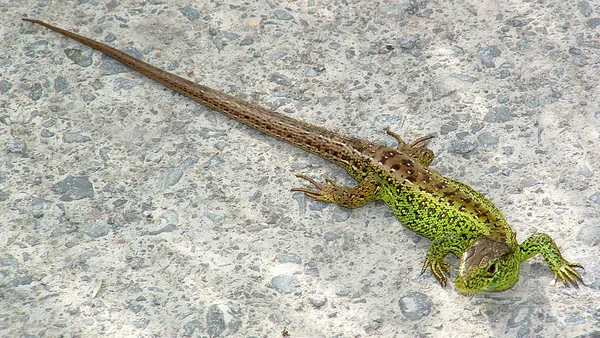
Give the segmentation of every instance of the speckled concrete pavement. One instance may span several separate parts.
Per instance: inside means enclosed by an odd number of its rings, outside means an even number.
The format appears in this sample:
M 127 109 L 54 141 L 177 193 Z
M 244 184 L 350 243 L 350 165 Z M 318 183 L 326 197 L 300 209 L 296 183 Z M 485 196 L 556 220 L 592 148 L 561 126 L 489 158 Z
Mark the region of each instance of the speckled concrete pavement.
M 600 330 L 600 3 L 593 1 L 325 1 L 22 1 L 0 0 L 0 255 L 0 337 L 284 337 L 390 337 L 598 337 Z M 429 143 L 437 156 L 432 168 L 481 190 L 501 208 L 521 239 L 538 230 L 553 235 L 567 258 L 585 265 L 585 285 L 578 290 L 557 284 L 540 256 L 523 264 L 518 284 L 508 292 L 464 296 L 452 286 L 442 288 L 429 273 L 419 276 L 429 242 L 402 227 L 386 206 L 378 202 L 353 211 L 308 199 L 289 189 L 306 184 L 293 175 L 299 172 L 321 179 L 329 176 L 348 185 L 353 180 L 332 164 L 249 129 L 171 92 L 102 55 L 41 27 L 20 21 L 23 15 L 45 20 L 124 50 L 165 69 L 313 123 L 362 138 L 394 144 L 383 132 L 388 126 L 410 140 L 428 133 L 437 137 Z M 449 257 L 454 278 L 457 259 Z

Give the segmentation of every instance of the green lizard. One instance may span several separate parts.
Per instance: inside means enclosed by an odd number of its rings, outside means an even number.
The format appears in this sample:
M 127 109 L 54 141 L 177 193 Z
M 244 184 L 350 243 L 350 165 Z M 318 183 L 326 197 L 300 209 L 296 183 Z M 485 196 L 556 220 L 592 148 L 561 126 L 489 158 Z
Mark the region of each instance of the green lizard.
M 313 125 L 193 82 L 160 69 L 109 46 L 38 20 L 26 18 L 22 20 L 39 24 L 110 56 L 151 79 L 181 94 L 264 133 L 322 157 L 344 168 L 359 183 L 353 187 L 340 186 L 330 179 L 323 183 L 319 183 L 303 175 L 296 175 L 312 183 L 317 189 L 299 188 L 292 189 L 320 201 L 330 202 L 349 208 L 356 208 L 378 200 L 385 202 L 403 225 L 431 240 L 421 274 L 429 268 L 442 286 L 446 285 L 451 266 L 443 259 L 451 252 L 461 259 L 455 284 L 462 293 L 505 290 L 513 286 L 518 279 L 521 262 L 540 252 L 557 279 L 561 280 L 566 286 L 571 282 L 576 288 L 583 278 L 573 269 L 582 265 L 565 261 L 553 240 L 546 233 L 535 233 L 520 244 L 516 240 L 515 233 L 507 223 L 498 208 L 489 200 L 469 186 L 441 175 L 428 167 L 434 158 L 433 152 L 423 144 L 430 136 L 420 138 L 407 145 L 395 132 L 387 131 L 398 141 L 398 146 L 393 148 L 333 132 L 319 126 Z

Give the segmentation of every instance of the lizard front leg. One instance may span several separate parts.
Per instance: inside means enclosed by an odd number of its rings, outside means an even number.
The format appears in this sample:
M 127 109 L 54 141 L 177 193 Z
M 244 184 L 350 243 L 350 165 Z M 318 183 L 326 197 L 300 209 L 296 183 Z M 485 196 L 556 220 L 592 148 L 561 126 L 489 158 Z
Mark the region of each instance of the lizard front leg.
M 460 251 L 460 249 L 456 246 L 459 242 L 456 237 L 456 233 L 446 231 L 436 236 L 432 241 L 426 255 L 426 260 L 423 266 L 421 273 L 422 274 L 430 267 L 434 276 L 439 282 L 443 286 L 445 287 L 447 283 L 447 278 L 446 274 L 449 274 L 450 270 L 450 264 L 443 259 L 450 253 Z
M 583 268 L 582 264 L 569 262 L 564 259 L 555 243 L 550 236 L 544 233 L 535 233 L 527 238 L 519 247 L 519 258 L 521 262 L 532 257 L 538 253 L 542 254 L 543 257 L 548 265 L 554 273 L 554 276 L 556 280 L 560 279 L 566 287 L 569 281 L 571 283 L 576 287 L 578 287 L 578 281 L 585 285 L 581 276 L 578 272 L 573 269 L 576 267 L 584 269 Z
M 296 174 L 297 177 L 307 180 L 317 188 L 311 189 L 301 187 L 291 189 L 291 191 L 303 192 L 305 195 L 320 201 L 334 203 L 341 206 L 349 208 L 357 208 L 380 199 L 382 188 L 380 183 L 375 174 L 371 173 L 353 187 L 340 186 L 330 178 L 326 178 L 326 183 L 322 184 L 302 174 Z

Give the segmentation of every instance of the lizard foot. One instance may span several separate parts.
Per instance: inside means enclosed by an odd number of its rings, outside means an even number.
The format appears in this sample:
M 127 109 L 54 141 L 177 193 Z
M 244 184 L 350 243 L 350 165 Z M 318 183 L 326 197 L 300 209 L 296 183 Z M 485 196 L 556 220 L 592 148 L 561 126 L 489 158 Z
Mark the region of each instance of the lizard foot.
M 398 144 L 396 149 L 407 154 L 422 164 L 427 167 L 433 161 L 434 157 L 433 151 L 426 147 L 426 146 L 423 142 L 433 138 L 435 136 L 429 135 L 423 136 L 415 140 L 409 144 L 403 141 L 400 135 L 389 129 L 388 128 L 387 134 L 393 137 L 397 140 Z
M 342 188 L 330 178 L 326 178 L 326 183 L 322 184 L 317 182 L 311 178 L 302 174 L 296 174 L 296 177 L 306 180 L 316 187 L 318 189 L 310 189 L 302 187 L 292 188 L 291 191 L 300 192 L 304 193 L 305 195 L 320 201 L 329 202 L 335 202 L 335 196 L 338 191 Z
M 560 266 L 553 268 L 554 276 L 556 281 L 561 280 L 566 287 L 568 287 L 570 282 L 575 288 L 579 288 L 578 282 L 585 286 L 585 284 L 581 276 L 578 272 L 573 269 L 578 268 L 584 269 L 582 265 L 578 263 L 571 263 L 563 259 Z
M 432 272 L 434 276 L 444 288 L 447 284 L 447 278 L 446 274 L 449 274 L 450 270 L 450 264 L 442 260 L 440 261 L 431 260 L 427 258 L 421 272 L 421 276 L 430 266 Z

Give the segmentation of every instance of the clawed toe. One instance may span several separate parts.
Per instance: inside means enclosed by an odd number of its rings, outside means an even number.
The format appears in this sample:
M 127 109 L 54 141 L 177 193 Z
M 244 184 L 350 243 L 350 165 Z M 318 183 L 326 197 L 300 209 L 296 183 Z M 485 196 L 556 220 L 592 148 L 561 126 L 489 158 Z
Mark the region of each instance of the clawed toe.
M 565 287 L 569 287 L 570 284 L 576 288 L 579 288 L 579 283 L 585 285 L 582 276 L 573 268 L 579 268 L 584 269 L 582 265 L 578 263 L 567 263 L 554 272 L 555 278 L 556 281 L 561 280 Z

